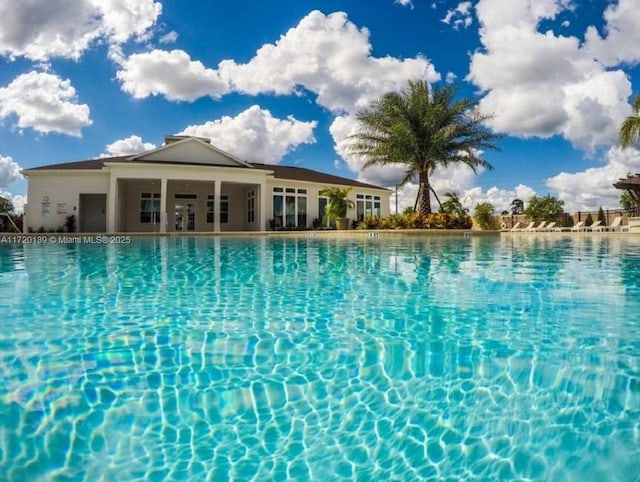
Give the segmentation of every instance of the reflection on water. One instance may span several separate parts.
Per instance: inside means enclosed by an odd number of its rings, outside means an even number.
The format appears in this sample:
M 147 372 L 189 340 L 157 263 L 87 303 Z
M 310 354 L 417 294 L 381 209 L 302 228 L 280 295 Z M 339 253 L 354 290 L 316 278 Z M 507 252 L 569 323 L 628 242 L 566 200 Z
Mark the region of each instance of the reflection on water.
M 357 240 L 289 238 L 145 238 L 122 246 L 0 246 L 0 480 L 118 480 L 321 479 L 588 480 L 634 480 L 640 447 L 640 322 L 640 243 L 629 237 L 472 237 L 468 238 L 380 237 Z

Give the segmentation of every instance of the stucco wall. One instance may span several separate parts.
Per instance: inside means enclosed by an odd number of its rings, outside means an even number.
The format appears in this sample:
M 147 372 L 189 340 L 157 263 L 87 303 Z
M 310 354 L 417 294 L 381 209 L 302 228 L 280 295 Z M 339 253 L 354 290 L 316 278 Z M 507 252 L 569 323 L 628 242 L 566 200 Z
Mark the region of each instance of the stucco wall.
M 109 175 L 102 172 L 86 172 L 67 171 L 55 173 L 42 171 L 29 174 L 28 193 L 28 202 L 25 214 L 25 230 L 31 229 L 36 232 L 41 226 L 46 230 L 55 230 L 64 225 L 67 216 L 72 214 L 79 218 L 79 197 L 80 193 L 98 193 L 107 194 L 109 185 Z
M 222 194 L 229 196 L 229 222 L 220 224 L 221 231 L 258 230 L 262 228 L 261 215 L 267 221 L 273 218 L 273 187 L 307 189 L 307 227 L 311 227 L 313 220 L 319 217 L 318 192 L 329 185 L 267 178 L 264 196 L 265 206 L 261 207 L 262 198 L 259 183 L 265 183 L 264 171 L 245 169 L 213 168 L 201 166 L 152 166 L 139 164 L 135 166 L 113 165 L 102 171 L 36 171 L 29 173 L 28 203 L 26 210 L 26 227 L 35 231 L 42 227 L 48 230 L 54 230 L 65 224 L 65 217 L 72 213 L 79 217 L 79 194 L 100 193 L 109 195 L 110 175 L 119 176 L 115 217 L 117 231 L 140 232 L 160 232 L 160 226 L 149 223 L 140 223 L 140 192 L 161 192 L 160 177 L 168 178 L 167 189 L 167 231 L 174 231 L 174 209 L 176 193 L 196 193 L 196 200 L 180 200 L 185 203 L 195 203 L 195 231 L 214 231 L 214 224 L 206 222 L 206 197 L 214 192 L 214 179 L 222 180 Z M 355 202 L 357 194 L 380 196 L 381 215 L 388 216 L 391 191 L 353 187 L 348 197 Z M 255 191 L 255 223 L 247 223 L 247 193 L 250 189 Z M 357 211 L 353 208 L 348 211 L 348 218 L 355 219 Z

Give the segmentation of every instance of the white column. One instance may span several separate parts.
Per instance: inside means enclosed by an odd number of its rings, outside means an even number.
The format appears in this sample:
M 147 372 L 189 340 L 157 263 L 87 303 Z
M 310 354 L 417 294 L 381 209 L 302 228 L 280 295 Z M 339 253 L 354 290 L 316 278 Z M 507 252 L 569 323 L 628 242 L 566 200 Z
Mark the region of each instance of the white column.
M 116 212 L 118 208 L 118 178 L 112 174 L 110 177 L 110 181 L 108 194 L 107 199 L 107 232 L 112 233 L 116 232 L 116 221 L 117 219 Z
M 220 212 L 221 190 L 221 180 L 215 180 L 214 183 L 214 232 L 220 232 Z
M 161 194 L 160 205 L 160 233 L 167 233 L 167 201 L 168 203 L 167 194 L 167 178 L 161 178 L 161 189 L 160 196 Z
M 259 188 L 259 195 L 260 193 L 259 202 L 259 220 L 258 224 L 259 230 L 263 231 L 267 231 L 267 221 L 268 217 L 267 212 L 268 207 L 267 204 L 268 195 L 267 190 L 266 181 L 261 181 Z

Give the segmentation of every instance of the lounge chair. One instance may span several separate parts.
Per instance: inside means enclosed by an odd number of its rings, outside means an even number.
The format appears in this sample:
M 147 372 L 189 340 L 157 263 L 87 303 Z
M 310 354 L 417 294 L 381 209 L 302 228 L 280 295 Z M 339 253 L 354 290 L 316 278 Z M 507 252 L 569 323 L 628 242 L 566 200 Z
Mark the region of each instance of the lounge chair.
M 521 222 L 517 222 L 511 229 L 510 231 L 513 232 L 518 231 L 520 230 Z
M 542 221 L 536 228 L 535 223 L 532 223 L 535 225 L 530 228 L 530 230 L 528 227 L 527 231 L 541 231 L 544 227 L 546 223 L 546 221 Z
M 552 221 L 543 228 L 542 231 L 547 231 L 545 232 L 554 231 L 555 229 L 556 222 Z
M 601 221 L 599 220 L 597 220 L 590 225 L 585 227 L 585 231 L 601 231 L 607 226 L 601 226 Z
M 628 227 L 622 225 L 623 217 L 624 216 L 617 216 L 608 228 L 605 228 L 609 231 L 614 232 L 619 232 L 628 231 Z
M 518 231 L 532 231 L 535 225 L 535 222 L 530 222 L 530 223 L 527 227 L 518 229 Z
M 584 221 L 580 221 L 572 227 L 570 229 L 571 232 L 578 232 L 584 230 Z

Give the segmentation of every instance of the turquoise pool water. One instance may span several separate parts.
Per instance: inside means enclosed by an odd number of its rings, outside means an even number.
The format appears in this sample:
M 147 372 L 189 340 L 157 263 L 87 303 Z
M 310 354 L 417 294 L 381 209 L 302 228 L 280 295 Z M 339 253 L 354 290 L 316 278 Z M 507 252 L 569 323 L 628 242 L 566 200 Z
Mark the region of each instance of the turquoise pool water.
M 0 481 L 238 480 L 488 480 L 637 481 L 640 473 L 640 240 L 597 236 L 591 237 L 437 238 L 369 238 L 357 241 L 310 238 L 185 238 L 139 239 L 128 245 L 0 246 Z

